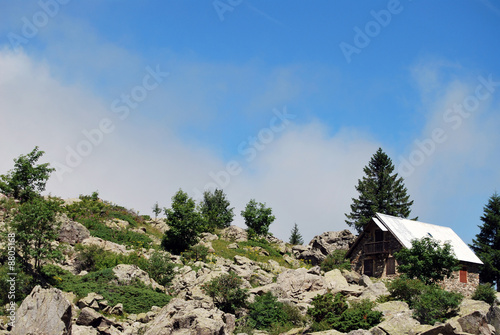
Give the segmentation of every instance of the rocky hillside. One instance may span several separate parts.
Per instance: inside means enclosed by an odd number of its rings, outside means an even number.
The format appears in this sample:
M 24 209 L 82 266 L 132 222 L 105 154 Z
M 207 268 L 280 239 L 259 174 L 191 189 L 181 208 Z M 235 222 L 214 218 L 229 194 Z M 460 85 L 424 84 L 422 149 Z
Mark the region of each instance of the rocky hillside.
M 293 246 L 273 237 L 258 241 L 249 240 L 243 228 L 231 226 L 214 234 L 204 233 L 198 245 L 180 256 L 168 254 L 160 248 L 162 234 L 170 228 L 163 219 L 154 220 L 140 216 L 122 207 L 94 199 L 65 200 L 65 211 L 57 217 L 61 224 L 57 244 L 63 252 L 63 258 L 43 267 L 43 279 L 40 285 L 35 286 L 19 304 L 14 320 L 10 319 L 9 304 L 4 307 L 0 325 L 0 334 L 89 334 L 147 334 L 280 334 L 344 334 L 335 330 L 312 332 L 310 311 L 315 296 L 341 292 L 351 306 L 366 300 L 373 302 L 373 310 L 382 314 L 381 322 L 367 330 L 350 330 L 349 334 L 489 334 L 500 334 L 500 307 L 469 299 L 463 299 L 457 315 L 443 323 L 433 325 L 421 324 L 405 302 L 388 299 L 389 292 L 384 282 L 346 270 L 336 269 L 330 270 L 320 266 L 327 256 L 336 250 L 348 248 L 355 238 L 349 231 L 327 232 L 314 238 L 308 245 Z M 237 274 L 239 287 L 249 293 L 245 306 L 231 311 L 224 310 L 218 297 L 207 293 L 207 285 L 231 274 Z M 254 327 L 268 311 L 262 312 L 249 322 L 253 310 L 249 306 L 270 293 L 277 303 L 273 304 L 296 314 L 284 327 Z M 4 199 L 0 212 L 0 224 L 5 225 L 12 207 Z M 7 323 L 15 321 L 14 328 Z

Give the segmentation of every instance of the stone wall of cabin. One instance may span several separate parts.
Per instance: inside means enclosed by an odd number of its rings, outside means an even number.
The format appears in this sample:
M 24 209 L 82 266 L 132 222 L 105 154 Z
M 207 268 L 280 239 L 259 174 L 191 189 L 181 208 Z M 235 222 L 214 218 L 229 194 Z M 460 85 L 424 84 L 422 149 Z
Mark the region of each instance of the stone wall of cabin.
M 464 267 L 467 271 L 467 283 L 460 282 L 460 271 L 453 272 L 451 276 L 444 279 L 439 285 L 446 290 L 463 294 L 465 297 L 470 298 L 473 294 L 476 288 L 479 284 L 479 269 L 477 265 L 470 263 L 463 263 Z

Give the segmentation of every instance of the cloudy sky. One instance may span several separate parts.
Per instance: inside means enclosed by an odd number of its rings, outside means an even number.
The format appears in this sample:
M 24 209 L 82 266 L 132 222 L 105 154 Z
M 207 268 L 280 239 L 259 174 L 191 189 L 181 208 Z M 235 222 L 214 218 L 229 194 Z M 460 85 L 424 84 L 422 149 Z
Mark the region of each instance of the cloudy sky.
M 346 229 L 344 215 L 356 194 L 355 186 L 370 158 L 380 146 L 392 159 L 414 202 L 412 214 L 423 221 L 452 227 L 467 243 L 477 234 L 484 205 L 500 185 L 500 4 L 486 0 L 410 1 L 265 1 L 261 0 L 141 1 L 0 0 L 0 174 L 13 168 L 13 159 L 39 146 L 46 153 L 42 159 L 58 169 L 48 182 L 47 193 L 67 198 L 98 191 L 102 198 L 150 215 L 153 203 L 170 208 L 171 198 L 180 187 L 198 201 L 204 188 L 222 187 L 236 211 L 235 224 L 244 227 L 240 212 L 252 197 L 272 208 L 277 218 L 270 231 L 286 241 L 295 222 L 307 242 L 320 232 Z

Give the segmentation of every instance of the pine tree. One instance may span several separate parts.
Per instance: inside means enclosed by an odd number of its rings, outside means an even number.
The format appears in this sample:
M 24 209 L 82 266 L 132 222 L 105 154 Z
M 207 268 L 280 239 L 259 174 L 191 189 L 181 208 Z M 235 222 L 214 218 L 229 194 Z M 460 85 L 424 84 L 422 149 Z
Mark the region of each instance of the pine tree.
M 490 198 L 488 203 L 484 208 L 484 212 L 480 219 L 483 223 L 480 227 L 480 233 L 476 235 L 476 239 L 473 239 L 473 243 L 471 247 L 484 264 L 481 269 L 480 277 L 482 282 L 488 282 L 497 285 L 497 291 L 500 292 L 500 196 L 495 192 Z
M 410 215 L 411 210 L 410 207 L 413 203 L 409 196 L 402 177 L 398 177 L 398 173 L 393 173 L 394 167 L 390 158 L 380 148 L 372 157 L 368 165 L 363 170 L 366 175 L 359 181 L 356 189 L 359 193 L 358 199 L 352 198 L 351 210 L 351 214 L 345 214 L 348 220 L 345 221 L 348 225 L 354 227 L 359 233 L 369 221 L 377 212 L 389 215 L 406 218 Z
M 290 235 L 289 243 L 293 245 L 298 245 L 303 244 L 303 240 L 302 236 L 299 231 L 298 227 L 299 226 L 295 223 L 293 228 L 291 232 L 291 237 Z
M 156 221 L 158 216 L 161 212 L 161 209 L 159 205 L 158 206 L 158 202 L 156 202 L 154 206 L 152 208 L 153 212 L 155 215 L 155 219 Z

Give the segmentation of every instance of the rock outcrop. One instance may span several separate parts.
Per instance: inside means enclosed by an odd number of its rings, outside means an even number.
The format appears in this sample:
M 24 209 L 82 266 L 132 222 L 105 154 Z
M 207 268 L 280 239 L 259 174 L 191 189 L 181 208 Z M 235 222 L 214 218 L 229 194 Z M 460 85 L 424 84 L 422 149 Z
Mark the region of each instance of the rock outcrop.
M 139 280 L 147 286 L 151 286 L 153 289 L 157 289 L 164 290 L 164 287 L 160 285 L 155 281 L 149 277 L 148 273 L 139 268 L 137 265 L 123 264 L 119 264 L 112 269 L 118 283 L 123 285 L 127 285 L 131 284 L 135 280 Z
M 234 329 L 235 319 L 234 315 L 225 313 L 215 308 L 212 304 L 208 304 L 195 300 L 186 301 L 181 299 L 174 298 L 167 306 L 165 306 L 153 321 L 149 323 L 145 335 L 172 334 L 188 334 L 211 335 L 228 335 L 233 333 Z
M 313 238 L 305 249 L 301 249 L 296 246 L 292 247 L 295 252 L 298 259 L 302 259 L 314 265 L 321 263 L 329 254 L 338 249 L 347 250 L 357 237 L 348 230 L 344 230 L 339 232 L 326 232 Z
M 58 220 L 61 224 L 60 230 L 59 232 L 58 241 L 68 243 L 74 245 L 81 242 L 90 237 L 90 233 L 88 229 L 80 223 L 73 221 L 68 218 L 66 214 L 62 214 L 58 216 Z
M 248 239 L 248 235 L 246 231 L 242 228 L 237 226 L 231 225 L 221 231 L 221 236 L 223 239 L 230 240 L 237 242 L 247 241 Z
M 72 322 L 71 324 L 72 314 L 71 303 L 66 299 L 61 291 L 55 288 L 43 289 L 37 285 L 32 291 L 29 296 L 26 297 L 17 311 L 16 318 L 16 322 L 11 333 L 13 335 L 24 335 L 28 334 L 47 335 L 71 335 Z

